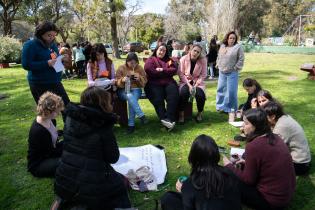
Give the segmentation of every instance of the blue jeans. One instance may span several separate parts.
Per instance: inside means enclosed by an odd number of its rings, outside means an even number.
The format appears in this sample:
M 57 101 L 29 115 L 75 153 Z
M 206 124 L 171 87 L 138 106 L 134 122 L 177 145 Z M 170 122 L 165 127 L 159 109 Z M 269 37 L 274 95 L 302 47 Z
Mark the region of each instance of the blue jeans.
M 144 114 L 141 109 L 139 105 L 138 100 L 140 97 L 142 93 L 142 89 L 140 88 L 135 88 L 131 89 L 129 94 L 126 94 L 124 89 L 119 89 L 117 93 L 118 93 L 118 95 L 119 99 L 128 101 L 128 107 L 129 113 L 128 122 L 128 126 L 134 126 L 135 124 L 135 117 L 138 116 L 139 118 L 143 116 L 144 116 Z
M 235 112 L 238 108 L 238 100 L 237 96 L 238 90 L 238 86 L 239 72 L 237 71 L 233 71 L 229 73 L 223 73 L 219 70 L 219 75 L 218 82 L 216 100 L 216 110 L 220 110 L 231 113 L 233 108 Z

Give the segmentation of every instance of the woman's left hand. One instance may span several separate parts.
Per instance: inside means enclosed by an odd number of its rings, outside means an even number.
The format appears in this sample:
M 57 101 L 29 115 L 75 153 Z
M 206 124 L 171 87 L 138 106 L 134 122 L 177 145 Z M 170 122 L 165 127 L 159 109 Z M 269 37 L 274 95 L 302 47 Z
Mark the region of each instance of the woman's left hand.
M 223 157 L 223 165 L 225 166 L 232 163 L 224 154 Z
M 179 192 L 181 192 L 182 184 L 179 180 L 177 180 L 176 185 L 176 190 Z

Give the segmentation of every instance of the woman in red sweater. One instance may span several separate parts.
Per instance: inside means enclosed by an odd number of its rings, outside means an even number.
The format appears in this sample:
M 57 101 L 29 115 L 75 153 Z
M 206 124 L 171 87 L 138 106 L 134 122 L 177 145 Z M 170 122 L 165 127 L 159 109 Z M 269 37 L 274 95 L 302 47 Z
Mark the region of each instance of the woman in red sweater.
M 243 119 L 244 121 L 243 129 L 247 138 L 247 142 L 244 155 L 243 154 L 244 159 L 241 158 L 238 163 L 243 164 L 242 169 L 236 168 L 225 156 L 223 159 L 224 165 L 229 168 L 238 176 L 241 181 L 241 190 L 242 202 L 246 205 L 257 210 L 276 209 L 282 209 L 287 207 L 293 196 L 295 188 L 295 174 L 291 156 L 290 155 L 288 148 L 280 137 L 273 134 L 268 124 L 267 115 L 261 108 L 257 109 L 251 109 L 245 112 Z
M 177 64 L 168 56 L 168 52 L 167 47 L 163 42 L 155 49 L 151 57 L 146 60 L 145 64 L 144 69 L 147 75 L 147 79 L 148 81 L 144 89 L 147 97 L 153 105 L 158 116 L 163 126 L 165 126 L 169 131 L 173 129 L 175 125 L 177 106 L 178 106 L 179 94 L 178 87 L 176 82 L 172 77 L 177 74 Z M 166 106 L 164 105 L 166 100 Z

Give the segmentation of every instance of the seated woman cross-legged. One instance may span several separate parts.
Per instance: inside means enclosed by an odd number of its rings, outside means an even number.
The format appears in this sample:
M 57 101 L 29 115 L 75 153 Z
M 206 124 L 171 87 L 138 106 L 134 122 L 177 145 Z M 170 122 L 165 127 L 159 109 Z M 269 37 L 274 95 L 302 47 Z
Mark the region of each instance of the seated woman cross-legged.
M 175 125 L 176 113 L 178 104 L 179 94 L 178 87 L 176 82 L 172 77 L 177 74 L 177 65 L 169 56 L 166 45 L 163 43 L 156 48 L 151 57 L 147 59 L 144 68 L 146 72 L 148 81 L 145 87 L 145 91 L 146 95 L 150 101 L 153 105 L 158 116 L 163 126 L 165 126 L 169 131 L 173 129 Z M 167 104 L 165 108 L 165 100 Z
M 117 92 L 118 96 L 121 100 L 127 100 L 128 102 L 129 117 L 128 120 L 128 128 L 127 133 L 133 133 L 135 129 L 135 118 L 137 114 L 142 124 L 148 123 L 145 115 L 141 109 L 138 101 L 142 93 L 142 88 L 146 85 L 147 80 L 145 72 L 141 66 L 139 65 L 139 61 L 136 53 L 130 52 L 126 59 L 126 64 L 120 66 L 116 73 L 116 83 L 118 88 Z
M 199 44 L 195 44 L 192 48 L 188 55 L 186 55 L 180 59 L 180 67 L 178 72 L 180 79 L 180 89 L 179 114 L 179 118 L 178 123 L 184 123 L 184 109 L 188 102 L 189 98 L 195 96 L 197 103 L 198 112 L 196 116 L 196 121 L 201 123 L 202 119 L 202 114 L 204 107 L 206 98 L 205 91 L 205 85 L 204 80 L 207 75 L 207 59 L 201 56 L 202 48 Z
M 39 99 L 37 107 L 37 116 L 30 129 L 28 142 L 29 144 L 27 160 L 28 158 L 28 171 L 32 173 L 35 177 L 54 177 L 56 169 L 59 164 L 63 146 L 63 142 L 58 142 L 58 133 L 53 120 L 57 117 L 64 108 L 64 104 L 62 98 L 50 92 L 45 92 Z
M 245 112 L 243 116 L 244 123 L 243 128 L 245 134 L 247 138 L 247 143 L 245 148 L 244 159 L 241 158 L 236 162 L 242 166 L 236 168 L 232 162 L 224 156 L 223 161 L 225 166 L 233 171 L 239 178 L 241 182 L 240 185 L 242 200 L 243 203 L 249 207 L 258 210 L 283 209 L 288 206 L 293 196 L 295 189 L 295 182 L 296 184 L 294 169 L 291 156 L 288 148 L 280 137 L 273 134 L 268 124 L 267 115 L 263 109 L 260 108 L 256 109 L 251 109 Z
M 112 113 L 111 94 L 102 88 L 93 86 L 87 88 L 82 92 L 79 105 L 70 103 L 67 107 L 66 112 L 66 119 L 64 131 L 64 138 L 65 142 L 60 164 L 56 170 L 55 191 L 58 197 L 70 206 L 84 206 L 88 209 L 103 210 L 118 208 L 130 208 L 130 204 L 123 176 L 114 170 L 110 164 L 117 162 L 120 156 L 118 147 L 115 136 L 113 132 L 113 126 L 117 117 Z
M 210 137 L 205 135 L 201 135 L 196 138 L 192 144 L 188 159 L 191 166 L 191 170 L 190 177 L 185 180 L 179 179 L 176 184 L 176 188 L 179 193 L 173 192 L 166 192 L 161 199 L 161 204 L 162 210 L 206 210 L 210 209 L 219 210 L 238 210 L 242 209 L 241 204 L 241 196 L 239 188 L 239 182 L 236 176 L 228 169 L 219 165 L 220 157 L 218 147 L 214 140 Z
M 273 133 L 278 134 L 284 141 L 287 145 L 290 151 L 292 157 L 296 175 L 306 175 L 310 168 L 311 158 L 310 149 L 303 129 L 300 124 L 289 115 L 285 114 L 282 107 L 280 103 L 274 102 L 269 102 L 263 107 L 267 114 L 268 120 L 273 130 Z

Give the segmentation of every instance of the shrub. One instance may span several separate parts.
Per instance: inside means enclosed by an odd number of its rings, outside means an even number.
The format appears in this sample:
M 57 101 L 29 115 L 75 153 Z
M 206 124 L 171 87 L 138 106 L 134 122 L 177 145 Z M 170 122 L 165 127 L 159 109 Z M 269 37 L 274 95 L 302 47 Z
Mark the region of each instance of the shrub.
M 19 40 L 12 37 L 0 35 L 0 62 L 3 63 L 16 62 L 20 60 L 21 54 L 22 45 L 20 41 Z

